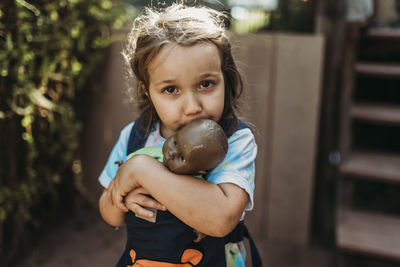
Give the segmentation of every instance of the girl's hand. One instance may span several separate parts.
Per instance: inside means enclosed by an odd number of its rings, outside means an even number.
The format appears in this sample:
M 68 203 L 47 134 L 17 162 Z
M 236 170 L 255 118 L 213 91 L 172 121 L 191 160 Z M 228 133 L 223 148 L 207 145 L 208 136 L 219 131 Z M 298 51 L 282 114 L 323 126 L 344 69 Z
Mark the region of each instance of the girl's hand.
M 164 210 L 162 211 L 166 211 L 166 207 L 154 199 L 150 197 L 148 192 L 142 187 L 138 187 L 129 193 L 125 198 L 125 206 L 136 214 L 137 216 L 142 217 L 149 219 L 153 218 L 155 215 L 155 213 L 148 209 Z
M 147 173 L 152 171 L 156 167 L 164 166 L 155 159 L 146 155 L 135 155 L 119 167 L 116 175 L 108 187 L 107 194 L 110 200 L 116 207 L 125 212 L 129 210 L 125 202 L 124 198 L 132 191 L 141 186 L 139 179 L 141 178 L 145 178 Z
M 134 178 L 133 171 L 135 169 L 134 165 L 134 160 L 135 156 L 120 166 L 115 177 L 110 183 L 107 192 L 107 196 L 111 202 L 111 203 L 124 212 L 128 212 L 128 208 L 126 206 L 124 201 L 124 197 L 130 192 L 136 188 L 140 186 Z

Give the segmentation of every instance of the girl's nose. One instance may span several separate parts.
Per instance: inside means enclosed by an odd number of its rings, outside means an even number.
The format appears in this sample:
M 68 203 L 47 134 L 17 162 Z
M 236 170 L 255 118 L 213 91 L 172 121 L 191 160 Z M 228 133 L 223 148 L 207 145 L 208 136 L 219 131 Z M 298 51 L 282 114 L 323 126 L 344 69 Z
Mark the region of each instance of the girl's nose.
M 195 115 L 199 113 L 203 110 L 201 102 L 196 94 L 191 92 L 187 92 L 184 104 L 184 115 L 188 116 Z

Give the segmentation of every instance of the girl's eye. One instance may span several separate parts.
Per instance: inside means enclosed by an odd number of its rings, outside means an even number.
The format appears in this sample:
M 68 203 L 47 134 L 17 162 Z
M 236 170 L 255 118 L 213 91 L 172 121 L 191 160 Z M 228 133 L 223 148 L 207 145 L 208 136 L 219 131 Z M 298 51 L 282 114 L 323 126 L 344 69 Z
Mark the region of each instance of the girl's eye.
M 201 88 L 204 89 L 211 87 L 214 83 L 214 82 L 206 80 L 207 81 L 202 81 L 200 85 Z
M 184 162 L 185 160 L 183 156 L 181 154 L 180 159 L 180 161 Z
M 166 92 L 168 94 L 173 94 L 177 93 L 177 91 L 176 87 L 172 86 L 170 86 L 165 88 L 164 87 L 163 92 Z

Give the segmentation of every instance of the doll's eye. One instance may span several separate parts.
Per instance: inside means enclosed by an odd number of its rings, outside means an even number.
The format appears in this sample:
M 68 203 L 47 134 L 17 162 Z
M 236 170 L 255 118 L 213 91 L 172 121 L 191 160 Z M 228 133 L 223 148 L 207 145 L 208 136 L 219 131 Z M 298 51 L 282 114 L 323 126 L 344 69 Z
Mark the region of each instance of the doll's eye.
M 175 147 L 177 144 L 177 143 L 174 139 L 173 144 Z

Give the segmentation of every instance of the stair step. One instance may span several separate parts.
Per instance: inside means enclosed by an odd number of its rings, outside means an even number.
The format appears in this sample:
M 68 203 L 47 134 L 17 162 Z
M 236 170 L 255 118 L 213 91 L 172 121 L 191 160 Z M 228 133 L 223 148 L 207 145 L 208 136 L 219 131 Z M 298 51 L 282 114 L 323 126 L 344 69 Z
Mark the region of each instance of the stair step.
M 366 75 L 375 77 L 394 78 L 400 78 L 400 64 L 388 63 L 374 63 L 364 62 L 360 62 L 356 64 L 355 68 L 357 73 L 362 75 Z
M 400 124 L 400 106 L 394 105 L 383 104 L 367 103 L 357 103 L 352 106 L 350 112 L 352 117 L 356 119 L 361 120 L 368 121 L 376 123 L 383 124 L 395 125 Z
M 339 248 L 350 251 L 398 261 L 400 261 L 400 217 L 356 211 L 342 208 L 338 210 L 336 228 L 336 241 Z
M 391 28 L 370 28 L 366 33 L 366 37 L 369 38 L 379 39 L 392 40 L 390 41 L 400 40 L 400 31 L 399 29 Z
M 378 62 L 382 61 L 387 62 L 400 62 L 400 29 L 388 28 L 376 27 L 378 28 L 371 28 L 366 30 L 365 33 L 361 35 L 361 37 L 358 49 L 358 57 L 360 61 L 369 61 Z
M 351 152 L 342 162 L 339 167 L 340 174 L 344 176 L 371 180 L 384 181 L 394 183 L 400 183 L 400 156 L 398 155 L 383 154 L 362 152 Z

